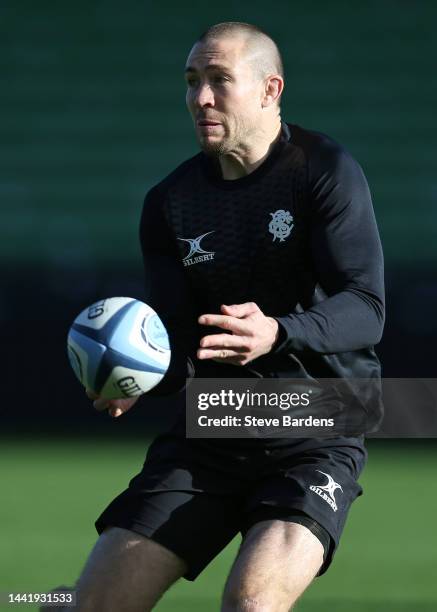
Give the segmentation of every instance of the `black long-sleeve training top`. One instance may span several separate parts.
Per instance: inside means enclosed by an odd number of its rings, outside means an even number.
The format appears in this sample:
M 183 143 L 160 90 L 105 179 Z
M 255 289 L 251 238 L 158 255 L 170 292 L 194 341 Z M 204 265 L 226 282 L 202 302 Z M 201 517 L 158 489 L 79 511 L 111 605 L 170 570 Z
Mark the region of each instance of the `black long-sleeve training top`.
M 267 316 L 275 317 L 279 323 L 279 338 L 272 352 L 248 364 L 247 368 L 268 376 L 330 378 L 379 378 L 380 365 L 373 348 L 382 336 L 384 314 L 383 256 L 368 186 L 360 166 L 344 148 L 324 134 L 283 123 L 280 136 L 265 161 L 253 173 L 236 180 L 222 180 L 218 162 L 201 152 L 182 164 L 147 194 L 141 219 L 140 236 L 145 268 L 146 300 L 160 315 L 169 332 L 173 355 L 169 373 L 154 393 L 167 393 L 180 385 L 187 372 L 187 356 L 197 373 L 212 369 L 220 377 L 220 364 L 200 362 L 195 358 L 200 336 L 215 332 L 209 328 L 200 329 L 197 323 L 198 314 L 219 313 L 221 304 L 255 302 Z

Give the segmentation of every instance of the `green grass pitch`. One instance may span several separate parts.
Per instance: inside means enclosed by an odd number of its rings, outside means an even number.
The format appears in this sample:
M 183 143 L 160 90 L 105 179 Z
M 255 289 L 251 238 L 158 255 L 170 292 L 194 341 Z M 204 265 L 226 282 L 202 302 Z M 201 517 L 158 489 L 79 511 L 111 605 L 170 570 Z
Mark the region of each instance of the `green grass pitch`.
M 67 439 L 22 440 L 9 438 L 2 441 L 3 456 L 0 466 L 2 489 L 0 512 L 2 521 L 0 592 L 14 591 L 43 592 L 59 584 L 73 584 L 96 537 L 92 522 L 104 506 L 122 489 L 141 466 L 147 445 L 136 440 L 99 440 Z M 366 493 L 353 504 L 340 547 L 329 572 L 312 584 L 297 606 L 298 612 L 430 612 L 437 610 L 437 587 L 435 572 L 437 557 L 436 546 L 437 486 L 435 477 L 437 445 L 405 443 L 401 446 L 391 442 L 373 441 L 370 446 L 368 465 L 360 481 Z M 219 610 L 221 590 L 239 542 L 238 537 L 204 572 L 194 584 L 181 579 L 165 596 L 156 608 L 158 612 L 199 612 Z M 33 610 L 35 606 L 5 606 L 1 609 Z

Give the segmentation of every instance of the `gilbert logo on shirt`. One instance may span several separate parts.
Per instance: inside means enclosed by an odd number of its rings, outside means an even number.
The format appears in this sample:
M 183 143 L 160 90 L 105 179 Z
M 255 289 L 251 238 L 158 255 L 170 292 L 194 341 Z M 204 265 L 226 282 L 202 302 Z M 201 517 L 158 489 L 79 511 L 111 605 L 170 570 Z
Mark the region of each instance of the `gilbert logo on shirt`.
M 196 238 L 179 238 L 177 239 L 188 243 L 190 248 L 188 254 L 183 258 L 183 262 L 184 266 L 190 266 L 202 262 L 209 261 L 214 259 L 215 252 L 204 250 L 201 245 L 201 241 L 208 235 L 214 232 L 214 230 L 205 233 L 201 235 Z M 198 256 L 194 255 L 198 254 Z

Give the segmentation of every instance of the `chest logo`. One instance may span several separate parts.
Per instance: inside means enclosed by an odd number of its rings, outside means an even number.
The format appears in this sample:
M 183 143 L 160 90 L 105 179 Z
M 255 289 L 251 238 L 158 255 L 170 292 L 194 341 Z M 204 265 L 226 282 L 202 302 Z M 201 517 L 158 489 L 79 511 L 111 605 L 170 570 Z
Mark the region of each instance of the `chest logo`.
M 290 212 L 282 209 L 270 214 L 272 218 L 269 224 L 269 231 L 273 236 L 273 242 L 278 238 L 280 242 L 283 242 L 290 234 L 294 226 L 293 222 L 293 218 Z
M 184 266 L 190 266 L 201 262 L 213 260 L 214 258 L 215 252 L 208 251 L 203 249 L 201 245 L 201 241 L 208 235 L 214 232 L 214 229 L 201 235 L 196 238 L 178 238 L 178 240 L 183 241 L 188 243 L 190 248 L 188 254 L 183 258 L 183 262 Z

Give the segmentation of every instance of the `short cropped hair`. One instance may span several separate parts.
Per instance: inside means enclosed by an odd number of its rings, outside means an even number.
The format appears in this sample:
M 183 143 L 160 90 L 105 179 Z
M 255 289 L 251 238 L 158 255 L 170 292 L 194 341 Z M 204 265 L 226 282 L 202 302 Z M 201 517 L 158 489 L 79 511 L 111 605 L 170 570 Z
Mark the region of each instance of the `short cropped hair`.
M 254 25 L 242 22 L 224 22 L 209 27 L 199 38 L 197 42 L 207 42 L 210 40 L 222 38 L 234 35 L 243 35 L 249 56 L 249 60 L 253 65 L 255 72 L 262 78 L 270 74 L 278 74 L 284 78 L 284 71 L 282 57 L 276 44 L 272 38 L 265 32 L 258 27 Z

